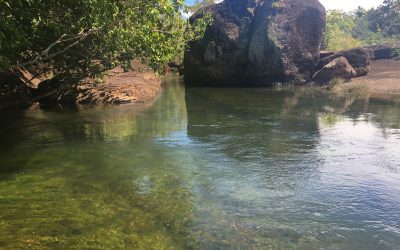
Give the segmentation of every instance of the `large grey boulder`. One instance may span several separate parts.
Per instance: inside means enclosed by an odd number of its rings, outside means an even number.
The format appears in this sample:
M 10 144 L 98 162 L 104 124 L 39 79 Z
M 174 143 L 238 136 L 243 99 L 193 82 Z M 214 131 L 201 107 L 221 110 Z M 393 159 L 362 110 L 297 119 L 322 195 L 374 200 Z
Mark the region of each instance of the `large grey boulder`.
M 251 25 L 254 15 L 254 11 L 255 1 L 226 0 L 220 4 L 209 6 L 195 14 L 191 17 L 191 22 L 195 22 L 199 18 L 205 13 L 211 14 L 213 18 L 213 24 L 207 28 L 205 35 L 203 39 L 190 42 L 189 45 L 190 49 L 185 52 L 184 65 L 184 69 L 185 81 L 190 84 L 202 85 L 207 84 L 233 85 L 247 81 L 248 46 L 251 36 Z
M 190 42 L 189 48 L 185 53 L 184 68 L 185 82 L 189 85 L 268 85 L 276 81 L 288 81 L 305 82 L 309 80 L 315 71 L 319 58 L 319 53 L 325 26 L 325 10 L 318 0 L 226 0 L 220 4 L 207 7 L 196 14 L 191 18 L 191 22 L 195 22 L 204 13 L 210 13 L 215 21 L 207 30 L 203 39 Z
M 259 4 L 256 10 L 252 35 L 249 47 L 249 58 L 248 73 L 257 83 L 266 84 L 270 83 L 275 80 L 281 80 L 285 81 L 290 80 L 305 82 L 309 80 L 313 73 L 320 57 L 319 53 L 325 26 L 325 10 L 318 0 L 282 0 L 280 1 L 265 1 Z

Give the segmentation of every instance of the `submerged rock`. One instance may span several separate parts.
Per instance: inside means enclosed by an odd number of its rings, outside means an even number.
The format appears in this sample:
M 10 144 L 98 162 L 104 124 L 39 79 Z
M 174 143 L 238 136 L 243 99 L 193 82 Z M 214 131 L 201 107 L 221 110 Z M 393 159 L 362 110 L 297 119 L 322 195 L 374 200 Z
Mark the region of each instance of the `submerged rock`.
M 322 84 L 326 84 L 337 78 L 348 80 L 356 76 L 356 72 L 354 68 L 353 68 L 345 57 L 342 56 L 333 60 L 322 68 L 322 69 L 315 73 L 312 79 L 315 83 Z
M 211 14 L 214 20 L 213 24 L 207 28 L 206 33 L 203 39 L 190 42 L 189 47 L 185 54 L 184 68 L 185 72 L 185 82 L 189 85 L 267 85 L 277 81 L 293 81 L 302 83 L 309 80 L 314 72 L 319 59 L 319 53 L 325 26 L 325 10 L 318 0 L 281 0 L 277 1 L 269 0 L 226 0 L 219 4 L 207 7 L 196 14 L 190 19 L 193 23 L 205 13 Z

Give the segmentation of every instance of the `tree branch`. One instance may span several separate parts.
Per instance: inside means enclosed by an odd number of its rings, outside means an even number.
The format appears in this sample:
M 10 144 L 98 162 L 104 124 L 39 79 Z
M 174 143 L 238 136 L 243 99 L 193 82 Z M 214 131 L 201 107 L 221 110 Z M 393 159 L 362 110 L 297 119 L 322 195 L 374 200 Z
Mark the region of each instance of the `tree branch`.
M 14 65 L 13 65 L 9 68 L 14 69 L 24 67 L 30 65 L 36 64 L 37 62 L 47 60 L 65 52 L 71 48 L 77 45 L 91 34 L 92 34 L 98 31 L 98 29 L 90 29 L 86 31 L 85 30 L 81 31 L 78 35 L 72 37 L 66 38 L 70 35 L 64 34 L 54 42 L 51 44 L 44 50 L 37 55 L 34 59 L 27 62 L 22 63 Z M 62 43 L 69 42 L 74 41 L 63 49 L 54 53 L 50 54 L 49 55 L 50 50 L 54 48 L 57 44 L 58 45 Z

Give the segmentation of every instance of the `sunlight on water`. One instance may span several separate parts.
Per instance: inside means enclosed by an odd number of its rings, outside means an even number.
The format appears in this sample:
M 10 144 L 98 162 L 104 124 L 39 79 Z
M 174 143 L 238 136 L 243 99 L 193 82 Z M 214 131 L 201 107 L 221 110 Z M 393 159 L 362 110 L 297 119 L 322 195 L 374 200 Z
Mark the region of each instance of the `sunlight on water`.
M 361 98 L 331 96 L 325 93 L 280 92 L 264 89 L 227 89 L 191 88 L 186 90 L 176 79 L 169 79 L 163 94 L 153 105 L 132 105 L 86 108 L 74 110 L 42 110 L 37 106 L 25 111 L 2 111 L 0 127 L 0 249 L 30 248 L 77 249 L 356 249 L 397 249 L 400 244 L 400 136 L 400 103 Z

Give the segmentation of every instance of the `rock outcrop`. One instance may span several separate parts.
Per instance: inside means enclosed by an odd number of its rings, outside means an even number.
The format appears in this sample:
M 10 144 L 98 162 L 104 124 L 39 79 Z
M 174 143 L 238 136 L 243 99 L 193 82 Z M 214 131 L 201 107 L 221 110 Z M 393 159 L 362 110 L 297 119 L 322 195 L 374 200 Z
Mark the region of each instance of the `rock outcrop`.
M 345 57 L 342 56 L 335 59 L 334 59 L 326 65 L 320 70 L 314 74 L 313 79 L 314 82 L 318 84 L 327 84 L 331 82 L 333 80 L 337 78 L 345 80 L 349 80 L 355 77 L 356 77 L 357 73 L 353 67 L 351 66 L 349 62 Z
M 363 76 L 369 73 L 370 69 L 370 61 L 371 63 L 370 55 L 371 51 L 367 49 L 363 48 L 357 48 L 353 49 L 347 50 L 337 52 L 337 53 L 331 55 L 323 58 L 319 61 L 317 68 L 318 71 L 334 60 L 340 57 L 344 57 L 348 60 L 349 64 L 353 67 L 356 72 L 355 78 L 356 77 L 358 77 Z
M 373 60 L 392 59 L 394 55 L 394 49 L 390 47 L 383 45 L 375 45 L 371 46 L 364 47 L 372 52 L 370 54 L 371 60 Z
M 193 23 L 205 13 L 211 14 L 214 20 L 213 24 L 207 28 L 204 39 L 189 42 L 189 48 L 185 53 L 184 69 L 185 82 L 189 85 L 268 85 L 276 81 L 293 81 L 302 83 L 309 80 L 315 71 L 319 58 L 319 53 L 325 26 L 325 10 L 318 0 L 226 0 L 219 4 L 207 7 L 196 14 L 190 19 Z
M 326 57 L 330 56 L 336 53 L 336 51 L 326 50 L 322 50 L 324 51 L 320 51 L 320 59 L 322 59 Z

